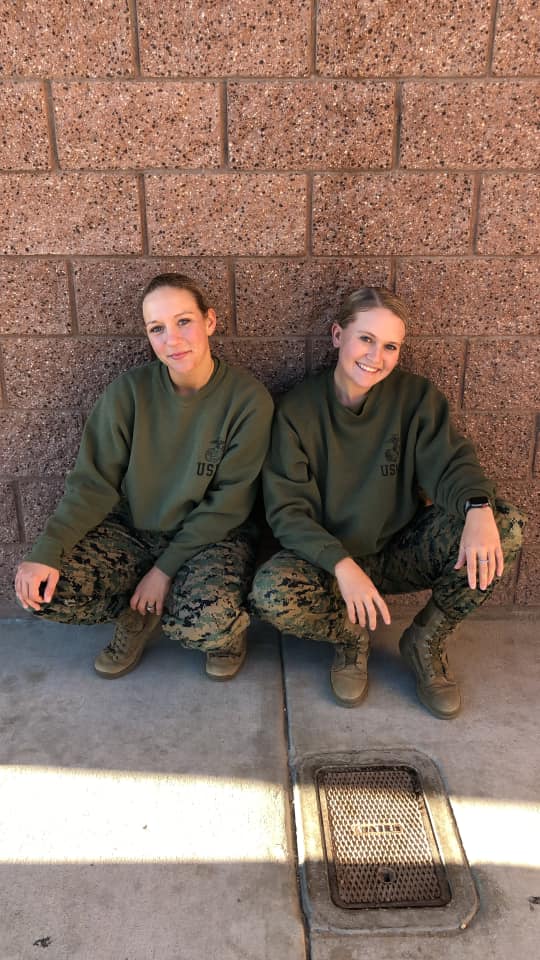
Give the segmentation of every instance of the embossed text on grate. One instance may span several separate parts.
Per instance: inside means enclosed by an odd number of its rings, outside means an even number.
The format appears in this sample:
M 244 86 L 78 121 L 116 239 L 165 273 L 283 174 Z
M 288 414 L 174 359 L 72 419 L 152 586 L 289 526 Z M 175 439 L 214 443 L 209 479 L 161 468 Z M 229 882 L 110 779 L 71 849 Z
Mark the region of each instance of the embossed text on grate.
M 451 895 L 444 869 L 441 862 L 418 774 L 414 769 L 404 766 L 367 766 L 353 769 L 329 767 L 318 770 L 316 779 L 327 861 L 328 877 L 332 899 L 337 906 L 348 908 L 441 906 L 450 903 Z

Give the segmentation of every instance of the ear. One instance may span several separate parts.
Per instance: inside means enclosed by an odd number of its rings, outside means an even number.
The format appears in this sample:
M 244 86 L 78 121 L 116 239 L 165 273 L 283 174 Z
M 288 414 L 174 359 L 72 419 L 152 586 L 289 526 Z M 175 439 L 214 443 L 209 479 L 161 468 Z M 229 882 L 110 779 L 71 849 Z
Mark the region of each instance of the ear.
M 217 323 L 217 316 L 215 312 L 212 308 L 209 308 L 206 317 L 206 325 L 208 336 L 210 336 L 215 332 Z
M 331 329 L 332 345 L 336 348 L 340 346 L 341 340 L 342 330 L 341 326 L 337 323 L 333 323 Z

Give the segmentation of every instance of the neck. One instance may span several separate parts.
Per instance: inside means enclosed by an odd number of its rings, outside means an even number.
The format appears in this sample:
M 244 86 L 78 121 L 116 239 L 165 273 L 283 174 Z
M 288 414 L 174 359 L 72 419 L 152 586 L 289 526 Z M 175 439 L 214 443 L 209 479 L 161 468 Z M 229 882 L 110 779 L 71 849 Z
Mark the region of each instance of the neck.
M 209 354 L 207 359 L 188 375 L 183 376 L 169 370 L 169 375 L 174 386 L 175 391 L 182 396 L 189 396 L 201 390 L 209 381 L 213 374 L 215 366 L 214 358 Z
M 334 371 L 334 385 L 335 393 L 339 403 L 351 410 L 356 411 L 360 408 L 369 390 L 362 390 L 353 385 L 353 389 L 341 376 L 341 372 L 338 365 Z

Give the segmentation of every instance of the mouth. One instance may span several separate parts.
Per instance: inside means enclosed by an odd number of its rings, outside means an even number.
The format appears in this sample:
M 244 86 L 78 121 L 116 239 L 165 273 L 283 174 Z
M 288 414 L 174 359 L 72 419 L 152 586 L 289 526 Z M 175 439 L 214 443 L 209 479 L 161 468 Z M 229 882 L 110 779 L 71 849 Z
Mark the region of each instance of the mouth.
M 175 360 L 183 359 L 189 355 L 189 351 L 186 351 L 182 352 L 178 352 L 168 355 L 168 359 Z
M 379 372 L 379 368 L 360 362 L 356 362 L 356 366 L 363 371 L 369 373 L 374 374 Z

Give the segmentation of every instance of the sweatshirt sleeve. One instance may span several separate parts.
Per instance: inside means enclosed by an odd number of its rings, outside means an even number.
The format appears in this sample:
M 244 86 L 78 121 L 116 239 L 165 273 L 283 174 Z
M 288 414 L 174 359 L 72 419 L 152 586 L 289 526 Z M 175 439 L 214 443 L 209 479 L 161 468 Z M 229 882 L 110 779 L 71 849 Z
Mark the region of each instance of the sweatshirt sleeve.
M 170 577 L 175 575 L 180 566 L 210 543 L 216 543 L 226 538 L 228 534 L 247 519 L 253 506 L 258 488 L 261 469 L 268 448 L 273 408 L 273 403 L 267 391 L 261 386 L 244 405 L 232 431 L 226 451 L 203 500 L 194 507 L 183 522 L 181 527 L 154 564 Z
M 285 548 L 292 550 L 303 558 L 333 574 L 336 563 L 349 555 L 342 543 L 325 529 L 321 522 L 323 514 L 320 490 L 297 432 L 283 411 L 278 410 L 274 421 L 270 451 L 263 472 L 263 487 L 268 522 L 275 536 Z
M 495 494 L 494 485 L 485 475 L 479 463 L 472 442 L 460 435 L 452 425 L 447 399 L 434 387 L 430 384 L 430 397 L 422 403 L 419 414 L 415 451 L 416 470 L 419 484 L 431 499 L 446 512 L 463 518 L 465 514 L 465 501 L 472 496 L 485 496 L 492 500 Z
M 60 569 L 63 554 L 68 552 L 83 538 L 86 533 L 100 523 L 120 499 L 121 484 L 129 458 L 132 428 L 132 412 L 128 394 L 122 397 L 118 385 L 114 382 L 97 402 L 86 422 L 76 462 L 66 481 L 65 493 L 28 555 L 27 559 Z

